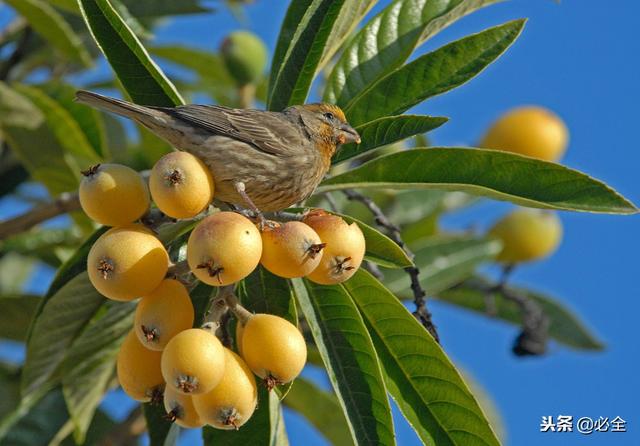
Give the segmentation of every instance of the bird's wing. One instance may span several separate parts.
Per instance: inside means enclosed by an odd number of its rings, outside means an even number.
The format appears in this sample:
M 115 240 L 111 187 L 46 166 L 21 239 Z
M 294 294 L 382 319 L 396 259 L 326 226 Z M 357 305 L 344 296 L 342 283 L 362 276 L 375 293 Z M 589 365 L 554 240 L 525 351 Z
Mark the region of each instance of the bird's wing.
M 216 134 L 229 137 L 246 143 L 263 152 L 275 155 L 286 155 L 291 153 L 291 148 L 303 143 L 303 135 L 299 128 L 282 114 L 278 113 L 255 110 L 234 109 L 220 106 L 194 105 L 187 105 L 169 109 L 162 109 L 174 117 Z

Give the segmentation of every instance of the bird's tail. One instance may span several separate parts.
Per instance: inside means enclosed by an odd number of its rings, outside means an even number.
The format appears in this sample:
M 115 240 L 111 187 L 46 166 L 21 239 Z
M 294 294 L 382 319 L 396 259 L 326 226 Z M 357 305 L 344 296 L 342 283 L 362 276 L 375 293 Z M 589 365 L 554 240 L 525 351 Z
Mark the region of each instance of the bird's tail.
M 158 116 L 159 112 L 155 109 L 135 104 L 122 100 L 105 96 L 95 93 L 83 90 L 76 91 L 75 101 L 85 104 L 95 108 L 111 112 L 131 119 L 142 120 L 145 118 Z

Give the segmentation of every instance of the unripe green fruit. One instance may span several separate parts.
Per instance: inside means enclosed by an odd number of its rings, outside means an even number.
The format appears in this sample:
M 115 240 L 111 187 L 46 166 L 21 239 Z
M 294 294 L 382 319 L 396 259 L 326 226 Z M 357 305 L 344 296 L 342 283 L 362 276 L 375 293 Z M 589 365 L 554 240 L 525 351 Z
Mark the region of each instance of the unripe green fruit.
M 110 299 L 122 301 L 128 301 L 148 294 L 156 288 L 164 278 L 168 270 L 169 258 L 166 250 L 160 241 L 147 229 L 140 225 L 129 225 L 121 227 L 112 228 L 99 237 L 89 252 L 87 260 L 87 269 L 89 278 L 92 284 L 101 294 Z
M 149 193 L 146 183 L 138 172 L 126 166 L 117 164 L 99 164 L 83 172 L 84 176 L 79 186 L 79 197 L 81 206 L 85 213 L 93 220 L 106 226 L 119 226 L 128 224 L 137 220 L 147 212 L 150 202 Z
M 246 423 L 252 415 L 257 405 L 257 388 L 254 376 L 244 360 L 232 351 L 225 348 L 225 373 L 219 384 L 211 391 L 202 395 L 197 395 L 193 397 L 195 409 L 205 423 L 219 429 L 236 429 Z
M 541 107 L 529 106 L 516 108 L 507 112 L 494 122 L 484 137 L 480 147 L 512 152 L 549 161 L 558 161 L 565 152 L 569 139 L 568 130 L 563 121 L 554 113 Z
M 161 366 L 162 374 L 168 386 L 183 394 L 200 394 L 209 392 L 219 383 L 224 373 L 225 366 L 224 349 L 218 338 L 208 331 L 198 328 L 192 328 L 184 331 L 173 337 L 166 346 L 162 353 Z
M 305 365 L 307 356 L 306 342 L 297 327 L 287 320 L 277 316 L 268 314 L 255 314 L 245 323 L 244 327 L 240 333 L 243 357 L 253 372 L 264 380 L 268 387 L 272 389 L 275 385 L 289 382 L 299 375 Z
M 117 375 L 121 386 L 127 395 L 137 401 L 147 402 L 160 396 L 164 385 L 164 380 L 161 373 L 161 353 L 147 349 L 139 342 L 133 330 L 131 330 L 125 339 L 119 351 L 117 358 Z
M 266 46 L 259 37 L 252 33 L 245 31 L 237 31 L 228 35 L 223 42 L 221 48 L 221 54 L 228 70 L 238 85 L 243 85 L 255 83 L 260 79 L 266 68 L 268 61 L 268 52 Z
M 500 263 L 511 264 L 536 260 L 551 255 L 559 246 L 562 236 L 562 226 L 560 220 L 554 212 L 523 208 L 515 211 L 498 221 L 489 232 L 489 235 L 501 240 L 503 247 L 501 252 L 496 258 Z
M 164 349 L 169 340 L 179 333 L 192 327 L 194 319 L 194 309 L 187 290 L 183 284 L 176 280 L 166 279 L 148 295 L 143 297 L 136 308 L 134 325 L 134 329 L 141 343 L 147 348 L 160 351 Z
M 198 279 L 212 286 L 222 286 L 234 283 L 248 276 L 258 265 L 262 252 L 262 242 L 260 233 L 256 227 L 249 219 L 235 212 L 218 212 L 202 220 L 191 233 L 187 246 L 187 259 L 190 269 Z
M 214 182 L 209 169 L 200 159 L 187 152 L 171 152 L 160 159 L 153 167 L 149 180 L 149 186 L 153 200 L 161 211 L 171 217 L 181 219 L 194 217 L 206 208 L 212 200 L 214 192 Z
M 200 417 L 195 408 L 193 402 L 193 396 L 182 394 L 169 387 L 165 387 L 164 396 L 163 400 L 165 409 L 167 413 L 167 418 L 184 428 L 197 428 L 202 427 L 205 423 Z

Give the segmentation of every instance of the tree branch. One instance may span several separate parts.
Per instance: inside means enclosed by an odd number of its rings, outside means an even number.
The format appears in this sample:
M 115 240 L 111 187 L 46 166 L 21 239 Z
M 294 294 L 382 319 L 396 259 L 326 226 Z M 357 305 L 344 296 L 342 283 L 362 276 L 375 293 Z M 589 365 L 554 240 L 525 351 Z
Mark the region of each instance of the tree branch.
M 347 189 L 342 192 L 351 200 L 360 202 L 369 210 L 374 217 L 376 224 L 387 231 L 390 238 L 405 251 L 409 258 L 413 259 L 414 255 L 403 241 L 399 227 L 391 222 L 378 205 L 370 198 L 365 196 L 360 193 L 350 189 Z M 413 314 L 428 331 L 439 344 L 440 341 L 436 327 L 432 321 L 432 315 L 426 307 L 426 293 L 420 283 L 419 278 L 420 270 L 415 266 L 411 266 L 404 269 L 410 277 L 411 283 L 411 287 L 414 297 L 414 302 L 416 309 Z
M 80 209 L 79 197 L 77 193 L 73 193 L 68 192 L 62 194 L 51 202 L 40 205 L 23 214 L 0 223 L 0 241 L 11 236 L 27 230 L 40 223 L 57 216 Z
M 516 339 L 512 349 L 514 354 L 518 356 L 533 355 L 541 355 L 545 353 L 548 341 L 548 337 L 549 319 L 539 304 L 525 295 L 511 288 L 507 287 L 507 280 L 514 268 L 514 265 L 505 265 L 501 279 L 494 285 L 490 286 L 483 290 L 487 296 L 493 297 L 497 292 L 507 300 L 514 302 L 520 309 L 522 316 L 522 330 Z

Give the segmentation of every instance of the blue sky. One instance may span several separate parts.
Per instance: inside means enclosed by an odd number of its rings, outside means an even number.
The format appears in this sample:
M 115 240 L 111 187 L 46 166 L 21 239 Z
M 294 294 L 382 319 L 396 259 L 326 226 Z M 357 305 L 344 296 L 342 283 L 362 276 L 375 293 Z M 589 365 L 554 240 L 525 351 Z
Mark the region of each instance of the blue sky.
M 562 213 L 565 235 L 561 249 L 551 259 L 516 270 L 513 281 L 553 294 L 577 311 L 608 345 L 605 352 L 585 354 L 553 345 L 547 357 L 520 359 L 509 353 L 517 329 L 434 302 L 430 305 L 446 351 L 456 363 L 468 371 L 493 398 L 505 422 L 509 445 L 640 445 L 637 375 L 640 353 L 636 324 L 640 309 L 637 253 L 640 249 L 640 218 Z M 420 113 L 449 116 L 451 121 L 430 135 L 436 145 L 472 145 L 496 116 L 513 105 L 538 104 L 551 108 L 565 119 L 571 131 L 571 142 L 564 163 L 607 181 L 636 203 L 640 203 L 640 184 L 636 172 L 640 154 L 637 149 L 640 55 L 640 41 L 636 34 L 640 5 L 634 0 L 607 2 L 592 0 L 566 0 L 559 4 L 549 0 L 514 0 L 490 7 L 468 17 L 431 40 L 420 52 L 437 47 L 451 40 L 515 18 L 529 17 L 524 33 L 508 53 L 471 82 L 453 92 L 430 100 L 415 109 Z M 272 49 L 287 2 L 260 0 L 248 8 L 248 22 L 242 26 L 224 11 L 216 15 L 183 18 L 164 25 L 156 35 L 158 43 L 184 42 L 214 50 L 229 31 L 245 26 L 257 32 Z M 576 433 L 538 433 L 541 415 L 558 415 L 620 417 L 627 420 L 627 433 L 597 433 L 587 436 Z M 445 228 L 464 228 L 472 221 L 486 226 L 510 207 L 504 204 L 488 203 L 445 219 Z M 318 445 L 326 444 L 307 424 L 292 414 L 288 414 L 287 425 L 292 445 Z M 398 443 L 404 446 L 419 443 L 407 424 L 397 423 Z M 15 211 L 14 204 L 0 202 L 0 216 Z M 42 284 L 46 276 L 44 272 L 37 280 Z M 114 396 L 113 404 L 123 400 Z

